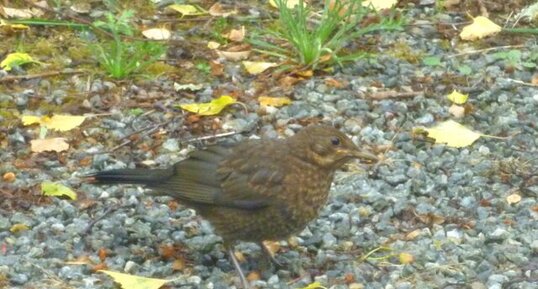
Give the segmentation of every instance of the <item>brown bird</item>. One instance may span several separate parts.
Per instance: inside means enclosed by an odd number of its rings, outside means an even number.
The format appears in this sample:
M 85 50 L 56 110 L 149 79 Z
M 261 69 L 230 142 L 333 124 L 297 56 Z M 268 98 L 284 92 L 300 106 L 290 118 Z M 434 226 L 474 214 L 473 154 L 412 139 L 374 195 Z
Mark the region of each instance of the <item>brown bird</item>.
M 165 169 L 121 169 L 99 172 L 90 176 L 92 181 L 103 184 L 127 183 L 144 185 L 157 193 L 168 195 L 194 209 L 212 224 L 216 232 L 223 238 L 224 244 L 239 275 L 244 288 L 248 288 L 248 283 L 233 253 L 233 245 L 238 241 L 258 242 L 262 244 L 262 249 L 268 249 L 261 243 L 265 240 L 276 240 L 285 238 L 304 229 L 307 224 L 317 216 L 320 209 L 326 202 L 335 171 L 346 162 L 355 158 L 370 162 L 377 160 L 376 156 L 366 151 L 361 151 L 345 134 L 330 126 L 320 125 L 311 125 L 301 130 L 293 136 L 286 139 L 258 140 L 248 140 L 232 145 L 214 145 L 191 153 L 188 158 Z

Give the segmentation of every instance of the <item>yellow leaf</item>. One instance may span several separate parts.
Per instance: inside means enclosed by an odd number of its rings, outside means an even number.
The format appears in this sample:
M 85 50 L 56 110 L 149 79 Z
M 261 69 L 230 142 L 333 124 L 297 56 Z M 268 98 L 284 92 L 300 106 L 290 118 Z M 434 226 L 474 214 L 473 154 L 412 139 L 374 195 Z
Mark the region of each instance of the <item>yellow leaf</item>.
M 212 50 L 219 48 L 221 45 L 217 42 L 213 41 L 209 41 L 207 45 L 208 48 Z
M 112 277 L 114 281 L 120 284 L 123 289 L 158 289 L 171 280 L 159 279 L 153 278 L 149 278 L 138 276 L 122 273 L 112 271 L 104 270 L 97 271 L 104 273 Z
M 399 254 L 399 260 L 401 264 L 408 264 L 413 263 L 415 259 L 413 255 L 409 253 L 408 253 L 403 252 Z
M 362 2 L 362 5 L 366 7 L 371 6 L 372 7 L 377 11 L 385 9 L 389 9 L 393 6 L 399 1 L 395 0 L 367 0 Z
M 268 106 L 279 107 L 290 104 L 291 103 L 291 99 L 287 97 L 276 97 L 260 96 L 258 99 L 260 105 L 264 106 Z
M 142 31 L 142 33 L 146 38 L 156 40 L 166 40 L 170 38 L 171 34 L 170 30 L 163 28 L 153 28 Z
M 18 53 L 11 53 L 7 55 L 5 59 L 1 62 L 0 63 L 0 67 L 4 69 L 5 71 L 9 71 L 15 66 L 20 66 L 29 63 L 38 63 L 40 62 L 34 60 L 29 54 L 25 53 L 20 53 L 16 52 Z
M 41 117 L 28 115 L 23 115 L 21 118 L 23 125 L 26 126 L 38 123 L 40 124 L 41 122 Z
M 5 26 L 15 30 L 26 30 L 30 27 L 22 24 L 11 24 L 8 22 L 2 19 L 0 19 L 0 26 Z
M 299 1 L 301 0 L 276 0 L 285 2 L 287 8 L 292 9 L 301 2 Z M 273 7 L 278 8 L 277 3 L 275 0 L 269 0 L 269 4 Z M 303 2 L 303 7 L 305 7 L 306 6 L 308 1 L 306 0 L 304 1 Z
M 51 117 L 46 116 L 42 117 L 25 115 L 20 118 L 25 126 L 30 125 L 37 123 L 48 128 L 48 129 L 52 129 L 60 131 L 67 131 L 79 126 L 85 120 L 86 116 L 61 115 L 54 115 Z
M 277 66 L 277 64 L 276 63 L 264 62 L 243 61 L 242 63 L 244 66 L 248 73 L 253 75 L 261 73 L 267 69 L 273 67 Z
M 305 287 L 299 288 L 297 289 L 327 289 L 326 287 L 322 286 L 320 282 L 315 282 L 310 284 Z
M 10 232 L 15 233 L 16 233 L 27 230 L 30 228 L 28 226 L 24 224 L 18 223 L 19 224 L 15 224 L 10 228 Z
M 519 194 L 513 193 L 515 194 L 512 194 L 506 197 L 506 202 L 507 200 L 508 204 L 515 204 L 521 201 L 522 198 L 521 197 Z
M 449 146 L 454 147 L 463 147 L 468 146 L 475 142 L 482 134 L 475 132 L 452 120 L 448 120 L 432 128 L 427 128 L 424 130 L 428 132 L 428 137 L 434 138 L 436 143 L 445 143 Z
M 463 94 L 455 90 L 446 97 L 451 101 L 456 104 L 464 104 L 468 100 L 468 96 L 467 94 Z
M 461 39 L 466 40 L 471 40 L 469 41 L 480 39 L 487 36 L 497 33 L 501 31 L 501 27 L 493 22 L 487 18 L 482 16 L 477 16 L 479 17 L 474 18 L 472 24 L 465 26 L 460 34 Z
M 56 130 L 61 131 L 67 131 L 79 126 L 85 120 L 85 116 L 63 115 L 53 115 L 53 116 L 47 124 L 46 123 L 47 128 Z
M 77 200 L 77 196 L 76 193 L 69 188 L 61 184 L 47 181 L 46 181 L 41 184 L 41 188 L 43 195 L 48 196 L 66 196 L 73 200 Z
M 47 139 L 41 139 L 31 140 L 31 151 L 33 152 L 40 153 L 46 151 L 53 151 L 60 152 L 69 149 L 69 145 L 65 140 L 65 138 L 49 138 Z
M 203 116 L 215 115 L 221 112 L 227 105 L 233 104 L 237 102 L 232 96 L 225 95 L 206 103 L 202 103 L 182 104 L 178 105 L 183 109 Z
M 197 6 L 184 4 L 173 4 L 166 7 L 168 8 L 176 11 L 182 14 L 182 16 L 193 16 L 206 14 L 207 12 L 205 11 L 201 8 Z

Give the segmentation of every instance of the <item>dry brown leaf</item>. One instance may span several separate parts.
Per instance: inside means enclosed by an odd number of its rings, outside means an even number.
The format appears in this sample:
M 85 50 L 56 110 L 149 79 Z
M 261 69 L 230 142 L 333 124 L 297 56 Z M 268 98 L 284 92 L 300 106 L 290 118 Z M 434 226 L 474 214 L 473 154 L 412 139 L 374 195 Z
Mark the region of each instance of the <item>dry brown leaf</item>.
M 236 9 L 230 10 L 224 10 L 223 5 L 217 2 L 210 7 L 208 11 L 211 16 L 215 16 L 226 17 L 237 14 L 238 11 Z
M 246 34 L 246 31 L 245 26 L 241 26 L 241 28 L 239 29 L 233 29 L 228 33 L 224 35 L 226 38 L 234 42 L 241 42 L 243 41 Z
M 508 204 L 515 204 L 520 202 L 522 198 L 520 194 L 515 193 L 506 197 L 506 202 L 507 200 Z
M 236 61 L 247 59 L 249 57 L 251 50 L 234 52 L 229 51 L 225 51 L 215 50 L 218 56 L 229 60 Z
M 47 151 L 53 151 L 60 152 L 69 149 L 69 144 L 67 143 L 65 138 L 51 138 L 47 139 L 43 139 L 31 140 L 31 151 L 39 153 Z

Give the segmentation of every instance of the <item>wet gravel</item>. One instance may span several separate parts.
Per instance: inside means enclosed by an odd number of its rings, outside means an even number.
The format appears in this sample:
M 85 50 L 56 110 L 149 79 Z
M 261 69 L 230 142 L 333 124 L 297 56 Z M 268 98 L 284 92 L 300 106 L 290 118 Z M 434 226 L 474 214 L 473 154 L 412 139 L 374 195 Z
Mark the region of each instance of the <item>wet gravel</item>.
M 292 135 L 312 118 L 339 127 L 358 143 L 376 150 L 383 160 L 373 167 L 349 167 L 336 175 L 330 198 L 317 219 L 298 235 L 280 242 L 276 258 L 286 265 L 276 268 L 265 262 L 257 245 L 242 243 L 235 248 L 245 257 L 241 264 L 247 272 L 256 271 L 260 276 L 251 283 L 259 288 L 301 288 L 316 281 L 329 288 L 339 289 L 382 288 L 489 288 L 538 289 L 538 187 L 535 180 L 538 112 L 538 88 L 512 81 L 532 82 L 534 70 L 522 67 L 511 69 L 507 61 L 493 57 L 489 52 L 454 55 L 475 49 L 472 44 L 460 43 L 448 49 L 432 25 L 419 25 L 402 31 L 373 36 L 381 43 L 378 58 L 358 61 L 338 69 L 330 76 L 318 76 L 302 82 L 286 92 L 294 100 L 290 105 L 262 112 L 254 97 L 248 98 L 250 77 L 244 75 L 240 84 L 227 79 L 213 86 L 243 88 L 247 94 L 244 99 L 248 112 L 240 107 L 228 108 L 217 120 L 220 132 L 235 131 L 239 133 L 222 139 L 236 141 L 250 137 L 283 137 Z M 172 107 L 174 103 L 211 100 L 213 91 L 210 84 L 192 100 L 177 95 L 154 102 L 151 113 L 134 116 L 125 108 L 109 108 L 106 115 L 90 119 L 80 129 L 77 144 L 66 157 L 59 158 L 56 154 L 35 154 L 29 166 L 16 164 L 18 158 L 29 158 L 29 141 L 37 137 L 34 130 L 20 125 L 11 129 L 7 137 L 8 149 L 0 152 L 0 173 L 15 172 L 17 179 L 1 188 L 32 188 L 47 180 L 59 181 L 77 190 L 78 201 L 50 198 L 43 204 L 32 204 L 21 210 L 0 210 L 0 285 L 4 288 L 113 288 L 112 279 L 94 271 L 95 265 L 103 263 L 110 270 L 148 277 L 172 279 L 171 288 L 235 288 L 238 278 L 210 224 L 202 219 L 192 210 L 171 202 L 170 198 L 150 196 L 141 188 L 121 186 L 102 187 L 81 183 L 79 176 L 96 170 L 129 167 L 142 163 L 154 167 L 171 164 L 185 157 L 190 150 L 216 141 L 212 139 L 199 141 L 200 134 L 190 130 L 186 115 Z M 453 118 L 449 112 L 450 103 L 446 97 L 454 88 L 469 92 L 469 113 L 457 122 L 482 133 L 503 138 L 483 137 L 467 148 L 452 148 L 431 142 L 413 133 L 413 127 L 432 125 Z M 128 101 L 140 101 L 159 91 L 173 91 L 173 81 L 163 78 L 128 87 L 123 96 Z M 441 56 L 441 66 L 431 66 L 392 56 L 392 43 L 401 43 L 420 54 Z M 97 79 L 91 83 L 92 96 L 86 104 L 97 109 L 106 108 L 106 97 L 117 87 L 114 83 Z M 0 94 L 0 100 L 12 101 L 23 108 L 36 93 L 28 89 L 16 94 Z M 61 105 L 67 95 L 65 86 L 53 90 L 48 97 L 50 101 Z M 418 92 L 412 96 L 374 98 L 381 91 Z M 522 59 L 528 58 L 537 44 L 529 42 L 522 50 Z M 138 131 L 140 139 L 114 149 Z M 82 79 L 72 78 L 75 89 L 86 89 Z M 15 224 L 25 224 L 29 229 L 18 232 L 9 231 Z M 459 16 L 442 14 L 443 21 L 459 22 Z M 506 198 L 514 193 L 522 197 L 520 201 L 511 204 Z M 463 65 L 470 67 L 472 74 L 462 75 L 457 69 Z M 407 12 L 418 18 L 429 14 L 417 9 Z M 229 71 L 240 70 L 239 63 L 225 63 Z M 329 86 L 329 78 L 338 80 L 344 87 Z M 172 258 L 162 252 L 168 247 L 176 248 Z M 404 256 L 412 256 L 412 262 L 402 261 Z M 73 264 L 75 260 L 84 260 L 85 265 Z M 40 113 L 21 109 L 22 113 Z M 176 260 L 185 262 L 177 268 Z

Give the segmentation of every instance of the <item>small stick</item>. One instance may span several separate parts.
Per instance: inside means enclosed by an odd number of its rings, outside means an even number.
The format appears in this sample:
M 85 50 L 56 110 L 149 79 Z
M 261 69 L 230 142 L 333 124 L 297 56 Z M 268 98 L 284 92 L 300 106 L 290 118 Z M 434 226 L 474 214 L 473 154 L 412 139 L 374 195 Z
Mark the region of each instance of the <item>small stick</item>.
M 83 231 L 81 235 L 85 235 L 89 234 L 95 224 L 106 217 L 108 215 L 114 211 L 119 209 L 121 207 L 117 205 L 118 206 L 114 206 L 107 208 L 107 210 L 100 216 L 91 221 L 88 225 Z
M 52 71 L 35 74 L 29 75 L 24 75 L 8 76 L 1 78 L 0 79 L 0 83 L 5 82 L 11 82 L 19 80 L 28 80 L 36 78 L 49 77 L 58 75 L 71 74 L 81 74 L 85 72 L 86 71 L 80 70 L 67 71 L 63 70 L 65 71 Z
M 152 127 L 148 126 L 138 130 L 122 138 L 123 139 L 129 138 L 130 136 L 146 131 L 142 136 L 145 136 L 155 131 L 161 127 L 171 122 L 173 120 L 168 120 L 170 121 L 163 122 Z M 124 146 L 133 142 L 130 138 L 126 140 L 113 148 L 108 153 L 113 152 L 118 149 Z
M 194 138 L 189 139 L 182 141 L 182 143 L 186 143 L 197 142 L 212 139 L 220 138 L 234 135 L 240 133 L 235 131 L 229 131 L 231 132 L 219 133 L 221 134 L 210 135 Z
M 483 49 L 470 51 L 466 52 L 462 52 L 457 54 L 452 54 L 454 55 L 447 56 L 447 58 L 451 58 L 468 55 L 475 54 L 477 54 L 494 50 L 506 49 L 511 48 L 521 48 L 526 46 L 524 45 L 505 45 L 507 46 L 502 46 L 494 47 Z
M 402 92 L 390 91 L 383 91 L 385 92 L 380 92 L 369 94 L 370 98 L 374 99 L 379 100 L 390 98 L 402 98 L 413 97 L 425 93 L 422 91 Z

